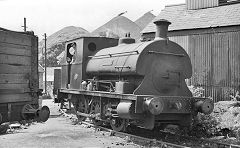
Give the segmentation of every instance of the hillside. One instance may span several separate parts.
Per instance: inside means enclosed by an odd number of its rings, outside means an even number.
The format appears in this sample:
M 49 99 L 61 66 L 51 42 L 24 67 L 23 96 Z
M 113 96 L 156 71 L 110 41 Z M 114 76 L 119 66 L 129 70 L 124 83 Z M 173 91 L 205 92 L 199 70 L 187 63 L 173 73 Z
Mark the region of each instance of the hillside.
M 80 37 L 82 36 L 89 35 L 89 32 L 81 27 L 69 26 L 58 31 L 47 37 L 47 66 L 57 66 L 57 61 L 56 57 L 61 53 L 63 52 L 65 45 L 65 41 Z M 40 65 L 42 62 L 42 55 L 44 51 L 44 40 L 41 40 L 39 44 L 39 55 Z
M 57 61 L 61 59 L 62 58 L 64 53 L 65 41 L 69 40 L 83 36 L 103 36 L 117 38 L 124 37 L 126 33 L 130 33 L 132 38 L 139 40 L 141 36 L 140 32 L 148 23 L 152 21 L 152 20 L 155 16 L 150 12 L 148 12 L 134 22 L 123 16 L 119 16 L 115 17 L 106 23 L 95 30 L 90 34 L 89 32 L 84 29 L 80 27 L 70 26 L 64 28 L 47 37 L 47 66 L 58 66 Z M 44 50 L 44 40 L 42 40 L 39 44 L 39 54 L 40 64 L 42 64 L 42 59 L 43 59 L 42 55 Z
M 69 40 L 82 36 L 83 34 L 87 34 L 90 33 L 86 30 L 80 27 L 70 26 L 66 27 L 64 27 L 64 28 L 58 31 L 47 37 L 47 48 L 49 48 L 55 45 L 66 41 Z M 44 47 L 44 40 L 43 40 L 39 43 L 39 47 L 42 48 Z
M 150 11 L 146 13 L 135 21 L 135 22 L 141 29 L 142 31 L 153 19 L 157 16 L 153 15 Z
M 135 39 L 139 39 L 140 38 L 140 34 L 141 28 L 136 24 L 127 18 L 123 16 L 117 16 L 112 19 L 105 24 L 93 31 L 91 34 L 97 36 L 104 36 L 117 38 L 122 37 L 124 37 L 126 33 L 130 32 L 131 33 L 131 37 Z

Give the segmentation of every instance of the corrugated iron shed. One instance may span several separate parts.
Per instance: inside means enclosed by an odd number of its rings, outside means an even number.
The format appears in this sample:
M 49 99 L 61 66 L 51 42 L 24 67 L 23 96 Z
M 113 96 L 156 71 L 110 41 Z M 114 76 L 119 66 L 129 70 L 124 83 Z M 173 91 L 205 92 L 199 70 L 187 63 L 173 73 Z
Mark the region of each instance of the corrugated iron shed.
M 231 95 L 240 90 L 240 4 L 234 4 L 210 8 L 194 10 L 188 10 L 185 4 L 171 6 L 167 6 L 154 20 L 162 18 L 168 20 L 172 23 L 169 28 L 169 39 L 174 41 L 181 45 L 189 54 L 193 67 L 193 77 L 187 82 L 191 85 L 202 87 L 205 89 L 204 96 L 211 96 L 215 102 L 222 100 L 229 100 Z M 150 23 L 142 32 L 144 38 L 154 39 L 155 27 L 153 23 Z
M 199 9 L 204 8 L 214 7 L 219 5 L 219 0 L 186 0 L 187 9 L 193 9 L 191 10 L 195 9 Z

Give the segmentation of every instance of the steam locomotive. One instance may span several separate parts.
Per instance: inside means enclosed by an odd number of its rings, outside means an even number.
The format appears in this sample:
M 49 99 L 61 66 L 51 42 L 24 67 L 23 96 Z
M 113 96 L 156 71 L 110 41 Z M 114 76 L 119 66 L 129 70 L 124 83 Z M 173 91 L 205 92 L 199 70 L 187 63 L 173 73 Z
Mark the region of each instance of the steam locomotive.
M 159 126 L 169 124 L 175 124 L 186 127 L 191 126 L 192 118 L 199 112 L 206 114 L 210 114 L 213 110 L 213 103 L 211 99 L 207 98 L 199 98 L 193 97 L 184 80 L 191 77 L 192 73 L 192 68 L 190 58 L 184 49 L 177 43 L 170 41 L 167 37 L 168 26 L 172 23 L 163 19 L 155 21 L 157 30 L 154 41 L 149 41 L 136 43 L 129 35 L 118 40 L 104 37 L 83 37 L 66 42 L 66 54 L 61 63 L 62 68 L 61 72 L 56 72 L 54 87 L 57 91 L 57 97 L 54 102 L 59 102 L 70 101 L 74 107 L 79 120 L 84 120 L 89 117 L 95 125 L 100 125 L 104 123 L 109 123 L 114 131 L 124 131 L 128 125 L 132 124 L 147 129 L 152 129 Z

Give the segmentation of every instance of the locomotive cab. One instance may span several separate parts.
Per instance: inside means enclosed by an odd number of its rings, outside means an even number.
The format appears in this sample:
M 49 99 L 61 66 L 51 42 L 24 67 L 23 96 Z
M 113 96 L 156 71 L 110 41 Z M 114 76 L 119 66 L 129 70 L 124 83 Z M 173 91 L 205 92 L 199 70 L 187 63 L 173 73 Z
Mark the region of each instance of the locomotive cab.
M 117 45 L 118 41 L 117 39 L 109 38 L 101 37 L 103 38 L 93 37 L 82 37 L 77 39 L 71 40 L 66 42 L 65 49 L 65 53 L 64 57 L 60 63 L 60 64 L 62 68 L 61 75 L 62 76 L 61 83 L 61 89 L 80 89 L 82 81 L 88 79 L 86 75 L 85 69 L 86 69 L 87 62 L 89 58 L 88 56 L 90 56 L 97 52 L 100 49 Z

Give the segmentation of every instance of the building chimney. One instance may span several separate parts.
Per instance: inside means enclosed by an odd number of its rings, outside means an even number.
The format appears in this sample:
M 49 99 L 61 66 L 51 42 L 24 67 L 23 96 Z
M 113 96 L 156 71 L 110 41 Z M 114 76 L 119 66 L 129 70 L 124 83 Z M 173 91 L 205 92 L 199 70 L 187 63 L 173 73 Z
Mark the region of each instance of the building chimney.
M 167 38 L 168 26 L 172 23 L 170 22 L 169 21 L 164 19 L 161 19 L 153 22 L 156 26 L 155 40 L 159 39 L 163 39 L 166 40 Z

